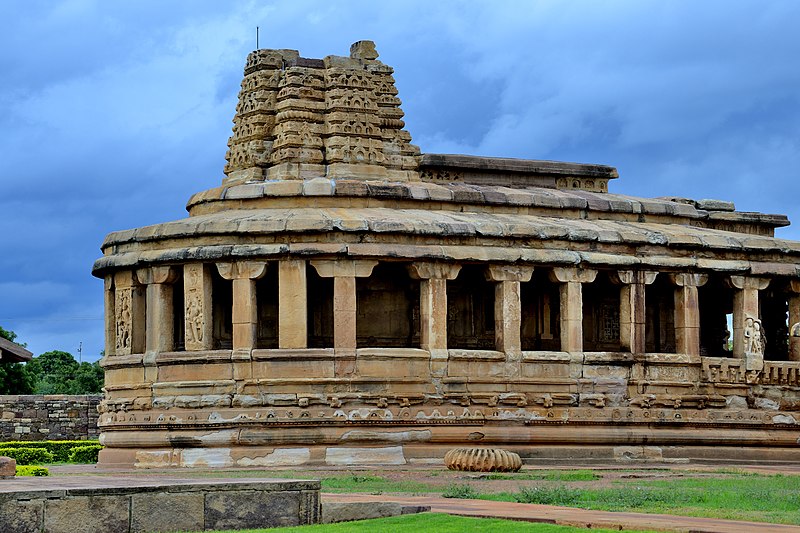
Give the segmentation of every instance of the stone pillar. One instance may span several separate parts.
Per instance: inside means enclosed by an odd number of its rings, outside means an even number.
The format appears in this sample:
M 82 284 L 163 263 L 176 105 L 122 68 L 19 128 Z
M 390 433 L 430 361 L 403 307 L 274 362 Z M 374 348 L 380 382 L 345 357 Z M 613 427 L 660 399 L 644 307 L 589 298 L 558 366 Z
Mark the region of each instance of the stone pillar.
M 184 264 L 185 345 L 185 350 L 190 351 L 210 350 L 213 344 L 212 285 L 210 266 L 199 263 Z
M 745 358 L 745 339 L 744 334 L 745 322 L 748 317 L 755 319 L 759 319 L 759 298 L 758 291 L 766 289 L 769 284 L 769 280 L 755 277 L 737 276 L 731 276 L 729 280 L 730 286 L 736 290 L 734 296 L 733 323 L 733 338 L 734 342 L 733 351 L 733 356 L 737 358 Z
M 694 356 L 700 356 L 700 322 L 698 288 L 704 285 L 708 279 L 708 275 L 693 273 L 670 274 L 670 279 L 677 287 L 675 294 L 675 324 L 676 352 Z
M 433 263 L 418 262 L 410 264 L 408 270 L 412 278 L 420 280 L 420 344 L 422 349 L 431 352 L 431 371 L 434 376 L 442 376 L 446 371 L 448 357 L 447 346 L 447 280 L 455 280 L 462 266 L 442 263 Z
M 173 284 L 177 278 L 177 273 L 172 267 L 166 266 L 150 267 L 137 270 L 136 275 L 139 283 L 146 286 L 146 335 L 145 350 L 149 353 L 155 353 L 168 352 L 174 350 L 174 331 Z
M 355 370 L 356 332 L 356 320 L 357 314 L 356 299 L 356 277 L 368 277 L 378 262 L 370 260 L 312 260 L 311 264 L 316 270 L 320 277 L 334 277 L 334 300 L 333 304 L 334 318 L 334 352 L 344 357 L 336 363 L 335 372 L 337 376 L 352 374 Z
M 145 349 L 145 331 L 146 323 L 144 290 L 138 283 L 134 271 L 125 271 L 114 274 L 115 300 L 114 304 L 115 314 L 115 355 L 142 354 Z
M 256 345 L 257 320 L 256 280 L 265 275 L 267 266 L 265 262 L 245 261 L 237 261 L 229 263 L 220 263 L 216 265 L 220 274 L 224 279 L 232 281 L 233 296 L 232 317 L 233 336 L 232 343 L 234 352 L 250 352 Z
M 104 324 L 105 336 L 104 355 L 107 357 L 116 353 L 116 324 L 115 301 L 114 279 L 113 275 L 107 275 L 104 279 Z
M 653 284 L 658 272 L 634 271 L 619 271 L 612 274 L 611 278 L 613 282 L 621 285 L 620 294 L 620 346 L 622 351 L 627 351 L 631 353 L 644 353 L 646 349 L 646 313 L 645 290 L 646 285 Z
M 596 279 L 597 271 L 570 267 L 564 268 L 560 267 L 553 269 L 550 273 L 550 277 L 553 282 L 561 283 L 560 294 L 561 350 L 567 352 L 583 352 L 583 317 L 582 284 L 592 282 Z
M 278 311 L 279 315 L 278 322 L 278 335 L 279 349 L 301 349 L 307 347 L 307 320 L 308 312 L 307 293 L 306 260 L 281 260 L 278 264 Z
M 800 361 L 800 280 L 791 280 L 789 287 L 789 296 L 788 300 L 789 314 L 789 359 L 792 361 Z
M 494 265 L 487 268 L 486 275 L 487 280 L 496 282 L 495 293 L 495 338 L 496 350 L 507 353 L 507 360 L 509 355 L 521 355 L 521 312 L 520 283 L 530 281 L 533 271 L 533 267 L 521 266 L 506 266 Z

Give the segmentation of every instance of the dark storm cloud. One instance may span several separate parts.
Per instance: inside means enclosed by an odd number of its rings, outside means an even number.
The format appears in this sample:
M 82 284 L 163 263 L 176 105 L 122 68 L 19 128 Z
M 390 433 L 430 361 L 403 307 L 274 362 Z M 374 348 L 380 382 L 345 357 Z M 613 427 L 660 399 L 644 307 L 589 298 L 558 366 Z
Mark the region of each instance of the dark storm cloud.
M 730 199 L 741 209 L 786 213 L 800 221 L 797 199 L 800 195 L 800 71 L 795 67 L 800 48 L 795 26 L 800 17 L 800 4 L 793 2 L 672 1 L 582 2 L 330 2 L 308 1 L 262 2 L 175 1 L 101 2 L 0 2 L 0 71 L 4 83 L 0 87 L 0 230 L 6 252 L 0 256 L 0 325 L 16 330 L 35 353 L 51 349 L 76 350 L 79 342 L 90 359 L 102 349 L 102 283 L 88 274 L 106 232 L 184 217 L 188 195 L 220 184 L 225 150 L 245 56 L 255 46 L 255 25 L 261 26 L 261 47 L 298 49 L 306 58 L 347 53 L 351 41 L 375 39 L 382 60 L 393 66 L 409 129 L 421 150 L 606 163 L 621 169 L 613 191 L 644 196 L 676 195 Z M 798 230 L 787 230 L 782 236 L 800 238 Z

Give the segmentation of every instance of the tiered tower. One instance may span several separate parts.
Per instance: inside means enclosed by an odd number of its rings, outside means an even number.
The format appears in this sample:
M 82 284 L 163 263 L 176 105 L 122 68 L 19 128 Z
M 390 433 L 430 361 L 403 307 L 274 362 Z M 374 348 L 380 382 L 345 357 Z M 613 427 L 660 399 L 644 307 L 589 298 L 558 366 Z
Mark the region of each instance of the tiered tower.
M 377 60 L 378 54 L 372 41 L 360 41 L 352 45 L 350 57 L 328 56 L 323 60 L 302 58 L 296 50 L 257 50 L 248 56 L 227 157 L 225 185 L 231 185 L 268 180 L 311 179 L 320 177 L 374 180 L 419 181 L 419 148 L 410 144 L 411 136 L 405 129 L 392 68 Z

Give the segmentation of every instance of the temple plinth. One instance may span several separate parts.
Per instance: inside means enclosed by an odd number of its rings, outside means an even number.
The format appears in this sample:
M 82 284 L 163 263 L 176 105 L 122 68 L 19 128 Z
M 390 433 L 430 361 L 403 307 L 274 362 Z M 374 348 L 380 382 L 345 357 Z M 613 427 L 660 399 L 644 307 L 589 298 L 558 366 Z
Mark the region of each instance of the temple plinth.
M 373 42 L 354 43 L 349 57 L 303 58 L 294 50 L 257 50 L 248 56 L 221 186 L 191 196 L 186 219 L 109 234 L 92 273 L 106 281 L 106 395 L 101 407 L 101 464 L 149 466 L 229 466 L 400 463 L 440 459 L 453 447 L 503 447 L 527 460 L 610 460 L 637 456 L 669 459 L 767 461 L 797 460 L 800 413 L 800 243 L 775 238 L 774 229 L 789 224 L 785 216 L 736 211 L 731 202 L 680 198 L 637 198 L 608 192 L 617 169 L 602 165 L 420 153 L 405 128 L 391 68 L 379 61 Z

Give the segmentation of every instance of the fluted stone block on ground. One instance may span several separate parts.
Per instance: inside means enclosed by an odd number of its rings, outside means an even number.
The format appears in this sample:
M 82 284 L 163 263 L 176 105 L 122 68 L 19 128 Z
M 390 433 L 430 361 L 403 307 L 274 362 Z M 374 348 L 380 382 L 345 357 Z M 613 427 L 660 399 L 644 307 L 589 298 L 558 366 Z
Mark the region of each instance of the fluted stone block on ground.
M 499 449 L 471 448 L 459 448 L 448 451 L 445 455 L 444 461 L 449 470 L 488 472 L 515 472 L 520 470 L 522 463 L 519 455 L 515 453 Z

